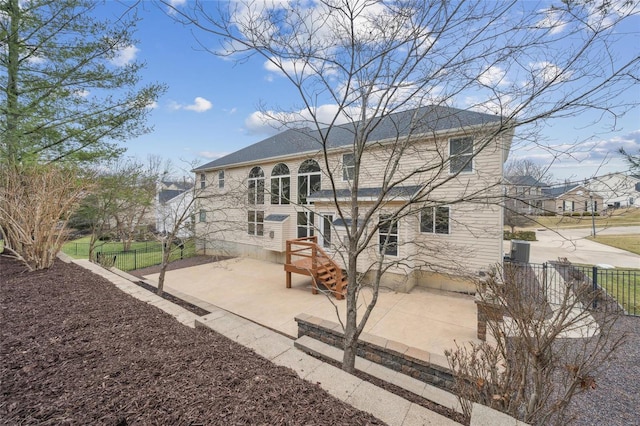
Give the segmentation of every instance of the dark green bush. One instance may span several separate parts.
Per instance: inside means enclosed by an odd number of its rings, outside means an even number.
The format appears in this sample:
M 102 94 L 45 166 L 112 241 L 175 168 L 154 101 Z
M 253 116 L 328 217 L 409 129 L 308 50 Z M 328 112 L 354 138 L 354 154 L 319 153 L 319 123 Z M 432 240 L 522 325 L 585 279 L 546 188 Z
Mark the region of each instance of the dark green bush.
M 509 231 L 504 231 L 504 240 L 514 240 L 533 241 L 537 241 L 535 232 L 533 231 L 518 231 L 514 233 L 512 233 Z

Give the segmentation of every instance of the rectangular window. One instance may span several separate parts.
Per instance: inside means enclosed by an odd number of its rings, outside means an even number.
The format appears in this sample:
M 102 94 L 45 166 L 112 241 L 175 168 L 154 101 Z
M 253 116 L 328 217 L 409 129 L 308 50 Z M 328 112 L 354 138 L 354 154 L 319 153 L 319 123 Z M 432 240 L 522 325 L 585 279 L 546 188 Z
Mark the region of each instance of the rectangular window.
M 450 139 L 449 144 L 450 166 L 450 174 L 473 172 L 473 137 L 463 137 L 461 138 L 454 138 Z
M 199 222 L 206 222 L 206 211 L 204 209 L 200 209 L 199 214 Z
M 297 238 L 309 237 L 314 235 L 315 227 L 315 222 L 314 213 L 309 211 L 302 212 L 297 212 Z
M 248 183 L 248 200 L 249 204 L 253 205 L 258 204 L 264 204 L 264 178 L 259 178 L 257 179 L 250 179 Z
M 282 177 L 278 176 L 271 178 L 271 205 L 286 205 L 290 203 L 291 190 L 290 189 L 290 176 L 284 176 Z
M 218 172 L 218 184 L 219 188 L 224 188 L 225 180 L 225 174 L 224 170 L 222 170 Z
M 322 240 L 322 246 L 325 248 L 331 248 L 332 233 L 332 229 L 333 215 L 329 214 L 322 214 L 322 222 L 320 231 Z
M 262 236 L 264 232 L 264 211 L 248 210 L 248 235 Z
M 355 165 L 354 154 L 351 153 L 342 155 L 343 175 L 343 181 L 349 181 L 353 179 L 355 170 Z
M 200 176 L 200 188 L 203 189 L 206 187 L 206 175 L 205 173 L 201 173 Z
M 380 252 L 390 256 L 398 256 L 398 225 L 397 220 L 393 220 L 390 215 L 380 215 L 378 230 L 379 234 L 379 244 Z
M 439 207 L 426 207 L 421 209 L 420 218 L 420 232 L 425 233 L 448 234 L 450 230 L 450 207 L 437 206 Z

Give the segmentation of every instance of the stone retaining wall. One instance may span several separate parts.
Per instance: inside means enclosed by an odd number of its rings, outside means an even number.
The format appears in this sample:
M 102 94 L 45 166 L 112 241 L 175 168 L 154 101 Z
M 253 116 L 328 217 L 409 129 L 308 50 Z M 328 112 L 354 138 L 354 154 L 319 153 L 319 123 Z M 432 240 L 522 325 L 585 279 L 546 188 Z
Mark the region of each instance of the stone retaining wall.
M 454 380 L 445 357 L 405 345 L 401 343 L 386 339 L 366 333 L 362 333 L 358 343 L 357 356 L 368 360 L 422 381 L 447 390 L 452 388 Z M 305 314 L 299 314 L 295 319 L 298 324 L 298 337 L 307 336 L 323 342 L 334 347 L 343 348 L 343 337 L 342 328 L 339 324 Z

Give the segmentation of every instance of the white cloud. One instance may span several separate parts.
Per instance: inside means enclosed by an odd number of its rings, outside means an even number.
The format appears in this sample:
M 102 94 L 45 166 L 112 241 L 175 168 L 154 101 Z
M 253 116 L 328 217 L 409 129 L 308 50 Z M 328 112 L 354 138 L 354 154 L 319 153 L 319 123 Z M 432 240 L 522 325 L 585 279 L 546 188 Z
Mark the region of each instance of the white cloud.
M 570 71 L 566 71 L 554 64 L 546 61 L 542 61 L 540 62 L 535 62 L 529 63 L 530 72 L 532 76 L 542 84 L 546 84 L 553 81 L 556 84 L 570 79 L 573 73 Z
M 158 106 L 157 102 L 155 101 L 153 101 L 146 106 L 146 107 L 148 110 L 152 110 L 157 108 Z
M 121 67 L 126 65 L 135 60 L 139 49 L 132 45 L 131 45 L 120 48 L 115 55 L 110 61 L 113 65 Z
M 257 111 L 253 113 L 245 119 L 245 126 L 250 134 L 255 134 L 272 135 L 281 131 L 287 128 L 298 128 L 307 127 L 316 128 L 316 125 L 309 110 L 301 110 L 292 112 Z M 327 104 L 317 107 L 314 112 L 315 120 L 322 127 L 328 126 L 335 119 L 334 124 L 343 124 L 349 121 L 349 117 L 335 104 Z
M 174 101 L 170 102 L 169 108 L 173 110 L 179 110 L 181 109 L 193 111 L 200 113 L 200 112 L 204 112 L 212 108 L 212 103 L 208 100 L 202 97 L 195 97 L 193 104 L 186 105 L 180 104 Z
M 206 99 L 201 97 L 196 97 L 193 104 L 185 106 L 184 109 L 193 111 L 198 112 L 203 112 L 208 110 L 212 108 L 212 103 Z
M 199 150 L 198 155 L 204 158 L 213 160 L 224 156 L 229 154 L 229 152 L 225 152 L 207 151 L 200 151 Z
M 90 92 L 85 89 L 79 89 L 74 92 L 75 95 L 79 97 L 84 98 L 88 97 L 90 94 Z
M 31 64 L 38 65 L 47 62 L 47 59 L 44 58 L 39 56 L 30 56 L 27 58 L 27 62 Z
M 560 10 L 556 9 L 544 9 L 539 12 L 543 14 L 543 18 L 536 24 L 536 28 L 549 30 L 550 35 L 555 35 L 563 32 L 567 25 L 567 22 L 563 18 L 563 14 Z
M 493 65 L 489 67 L 482 72 L 478 78 L 478 81 L 483 85 L 490 87 L 503 86 L 509 83 L 505 77 L 506 73 L 505 70 L 498 66 Z

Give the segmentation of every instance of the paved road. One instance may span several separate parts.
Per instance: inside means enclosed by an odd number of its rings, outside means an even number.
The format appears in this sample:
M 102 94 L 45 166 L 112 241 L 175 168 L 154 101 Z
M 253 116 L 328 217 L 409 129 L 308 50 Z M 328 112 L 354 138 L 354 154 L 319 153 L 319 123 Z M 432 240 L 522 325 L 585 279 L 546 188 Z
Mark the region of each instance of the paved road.
M 573 263 L 600 264 L 607 264 L 620 267 L 640 268 L 640 256 L 632 253 L 585 239 L 591 234 L 591 228 L 581 228 L 577 229 L 563 229 L 559 231 L 547 230 L 536 230 L 537 241 L 530 244 L 530 263 L 543 263 L 550 260 L 556 260 L 560 257 L 565 257 Z M 596 229 L 596 235 L 640 235 L 640 226 L 631 226 L 629 227 L 615 227 L 603 229 Z

